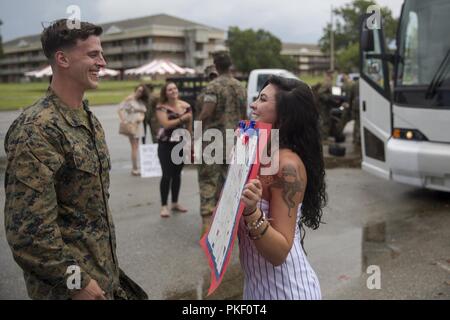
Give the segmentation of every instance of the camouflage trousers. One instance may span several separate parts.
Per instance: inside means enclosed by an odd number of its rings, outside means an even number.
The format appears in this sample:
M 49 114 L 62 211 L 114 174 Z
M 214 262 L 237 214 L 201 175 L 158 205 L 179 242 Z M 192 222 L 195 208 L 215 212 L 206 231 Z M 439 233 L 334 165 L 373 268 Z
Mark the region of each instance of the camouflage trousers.
M 348 122 L 351 121 L 352 115 L 352 113 L 350 109 L 349 108 L 345 108 L 342 113 L 341 117 L 337 123 L 336 130 L 337 131 L 336 134 L 339 135 L 343 134 L 344 129 Z
M 200 193 L 200 212 L 201 216 L 211 216 L 219 200 L 222 189 L 225 182 L 226 177 L 228 168 L 228 164 L 213 164 L 209 165 L 205 164 L 201 164 L 198 168 L 198 177 Z

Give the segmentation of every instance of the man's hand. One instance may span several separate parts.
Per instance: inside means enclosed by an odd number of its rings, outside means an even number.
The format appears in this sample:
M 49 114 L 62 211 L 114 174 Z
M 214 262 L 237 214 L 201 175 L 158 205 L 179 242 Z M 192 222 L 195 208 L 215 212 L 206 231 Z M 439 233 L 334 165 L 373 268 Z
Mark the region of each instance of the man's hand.
M 91 279 L 87 286 L 76 293 L 72 296 L 72 300 L 106 300 L 105 293 L 99 286 L 97 282 L 95 280 Z

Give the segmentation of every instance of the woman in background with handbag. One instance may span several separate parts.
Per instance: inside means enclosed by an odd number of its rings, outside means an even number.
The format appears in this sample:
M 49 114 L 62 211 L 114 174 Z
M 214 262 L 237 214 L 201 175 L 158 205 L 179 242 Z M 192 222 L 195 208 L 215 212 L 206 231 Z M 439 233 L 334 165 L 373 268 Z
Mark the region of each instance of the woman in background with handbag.
M 118 112 L 120 120 L 120 124 L 119 133 L 128 137 L 131 145 L 131 151 L 132 169 L 131 174 L 135 176 L 139 176 L 140 172 L 138 168 L 137 160 L 138 156 L 139 141 L 144 135 L 144 130 L 143 123 L 145 116 L 146 108 L 146 104 L 149 97 L 148 91 L 144 85 L 139 85 L 135 90 L 135 92 L 126 98 L 120 105 Z
M 183 167 L 183 163 L 179 164 L 175 164 L 171 157 L 172 150 L 180 141 L 180 137 L 172 133 L 177 129 L 186 129 L 192 134 L 192 110 L 190 105 L 186 102 L 179 99 L 179 93 L 176 84 L 172 82 L 167 82 L 162 88 L 160 94 L 160 101 L 156 109 L 156 116 L 161 127 L 158 134 L 158 155 L 162 170 L 162 178 L 160 182 L 160 190 L 162 206 L 160 216 L 165 218 L 170 216 L 170 212 L 167 206 L 169 191 L 171 191 L 172 203 L 171 211 L 182 212 L 187 212 L 187 209 L 182 206 L 177 202 L 181 184 L 181 172 Z

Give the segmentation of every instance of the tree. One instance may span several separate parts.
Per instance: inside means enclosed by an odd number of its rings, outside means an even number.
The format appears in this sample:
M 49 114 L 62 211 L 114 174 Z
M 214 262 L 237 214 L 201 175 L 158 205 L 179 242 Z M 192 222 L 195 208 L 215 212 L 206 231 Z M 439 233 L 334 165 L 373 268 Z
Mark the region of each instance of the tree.
M 337 65 L 340 69 L 344 69 L 349 71 L 358 69 L 359 59 L 359 39 L 360 19 L 366 12 L 368 7 L 377 3 L 373 0 L 353 0 L 352 2 L 333 10 L 336 21 L 334 31 L 334 40 Z M 393 17 L 392 12 L 388 7 L 380 7 L 381 15 L 383 19 L 384 31 L 385 37 L 388 44 L 394 40 L 396 35 L 396 28 L 398 20 Z M 330 30 L 332 25 L 328 24 L 323 30 L 323 35 L 319 42 L 322 52 L 330 54 Z
M 231 57 L 236 68 L 243 73 L 249 73 L 252 69 L 267 68 L 284 68 L 290 70 L 294 70 L 296 65 L 292 58 L 281 55 L 282 45 L 281 41 L 269 32 L 261 29 L 255 31 L 252 29 L 241 30 L 237 27 L 230 27 L 228 33 L 227 46 L 229 47 Z
M 338 55 L 336 57 L 336 65 L 340 68 L 338 69 L 344 70 L 348 72 L 352 71 L 356 71 L 357 67 L 359 64 L 359 43 L 353 43 L 348 46 L 348 47 L 344 49 L 339 51 Z

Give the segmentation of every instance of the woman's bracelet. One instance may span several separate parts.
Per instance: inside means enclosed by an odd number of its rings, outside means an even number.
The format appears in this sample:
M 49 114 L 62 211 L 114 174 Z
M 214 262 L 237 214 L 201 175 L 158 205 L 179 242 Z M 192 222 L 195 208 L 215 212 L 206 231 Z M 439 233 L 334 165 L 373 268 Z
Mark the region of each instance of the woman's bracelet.
M 243 213 L 242 215 L 245 217 L 251 216 L 253 214 L 257 211 L 258 207 L 254 207 L 256 208 L 250 213 L 246 214 Z
M 267 221 L 267 224 L 263 231 L 259 234 L 255 236 L 251 235 L 250 232 L 248 234 L 251 240 L 258 240 L 262 238 L 267 231 L 270 225 L 270 223 L 266 220 L 263 221 Z
M 266 219 L 265 218 L 262 212 L 261 213 L 260 217 L 256 220 L 247 225 L 247 229 L 250 231 L 252 230 L 256 230 L 260 228 Z

